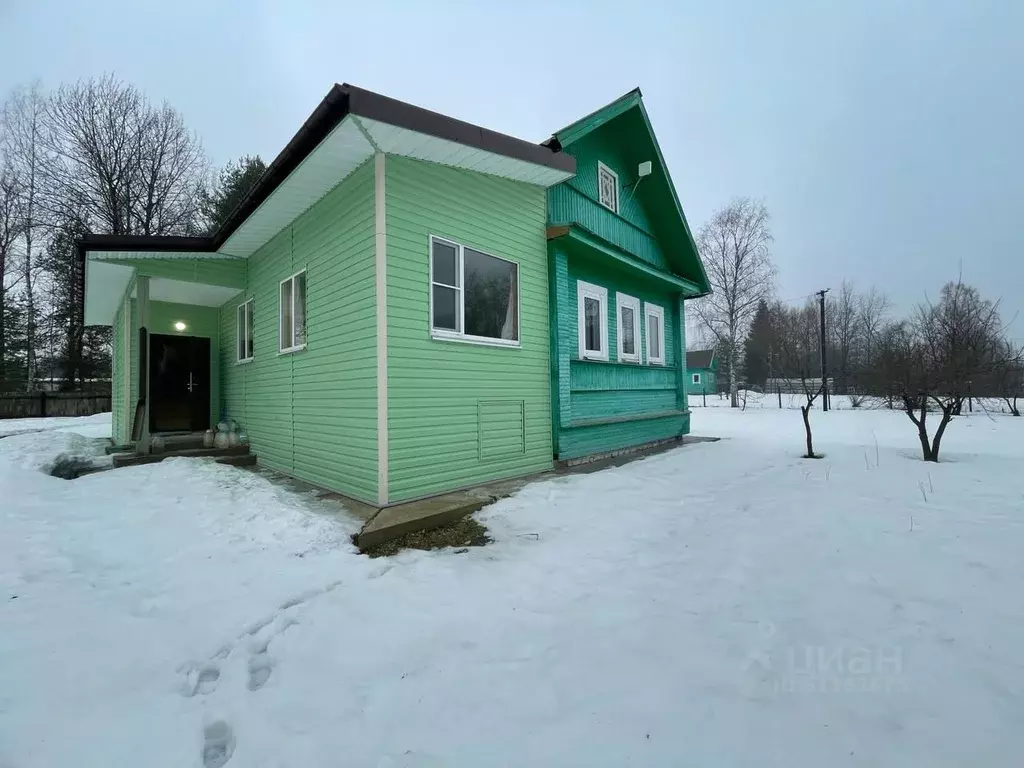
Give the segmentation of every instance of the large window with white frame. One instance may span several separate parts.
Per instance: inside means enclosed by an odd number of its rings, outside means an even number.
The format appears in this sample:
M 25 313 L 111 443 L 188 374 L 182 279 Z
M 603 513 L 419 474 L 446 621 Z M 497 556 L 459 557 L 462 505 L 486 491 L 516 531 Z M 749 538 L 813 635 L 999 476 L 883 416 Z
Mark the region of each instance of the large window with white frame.
M 279 352 L 284 353 L 297 351 L 306 348 L 306 271 L 302 270 L 281 281 L 279 296 Z
M 517 263 L 443 238 L 430 236 L 430 328 L 434 338 L 507 346 L 519 346 L 519 284 Z
M 579 355 L 580 359 L 608 360 L 608 330 L 607 326 L 608 310 L 608 298 L 607 289 L 584 281 L 577 281 L 578 323 Z
M 641 362 L 640 341 L 640 303 L 637 298 L 621 293 L 616 293 L 618 360 L 626 362 Z
M 645 303 L 647 358 L 649 364 L 665 365 L 665 359 L 664 307 Z
M 619 182 L 617 174 L 602 162 L 598 162 L 598 182 L 599 200 L 600 204 L 616 213 L 619 213 Z
M 237 306 L 236 320 L 237 362 L 250 362 L 254 356 L 253 329 L 253 310 L 254 302 L 252 298 Z

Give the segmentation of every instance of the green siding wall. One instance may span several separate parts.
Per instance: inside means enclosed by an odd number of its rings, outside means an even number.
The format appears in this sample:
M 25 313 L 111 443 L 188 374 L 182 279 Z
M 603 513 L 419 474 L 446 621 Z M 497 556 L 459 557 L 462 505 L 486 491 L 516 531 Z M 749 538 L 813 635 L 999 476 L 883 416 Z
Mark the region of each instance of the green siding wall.
M 547 262 L 545 240 L 546 190 L 530 185 L 388 155 L 386 162 L 389 442 L 389 501 L 396 502 L 501 478 L 549 469 L 552 465 Z M 429 320 L 429 237 L 433 233 L 519 263 L 521 348 L 483 346 L 431 338 Z
M 686 415 L 681 364 L 682 303 L 678 293 L 665 287 L 663 283 L 634 271 L 618 268 L 583 248 L 571 251 L 551 243 L 551 266 L 556 310 L 557 402 L 555 442 L 559 459 L 573 459 L 682 435 L 688 431 L 690 418 Z M 578 279 L 598 285 L 608 290 L 608 362 L 579 360 L 577 293 Z M 641 302 L 640 347 L 643 352 L 643 364 L 617 362 L 617 291 L 636 298 Z M 651 365 L 646 362 L 646 326 L 643 308 L 647 303 L 662 307 L 665 318 L 665 365 Z
M 377 494 L 376 369 L 373 162 L 366 163 L 249 259 L 245 291 L 220 309 L 222 396 L 223 408 L 248 431 L 252 447 L 262 463 L 315 484 L 373 504 Z M 278 354 L 278 294 L 280 281 L 303 269 L 307 270 L 307 349 L 291 354 Z M 236 308 L 247 298 L 254 298 L 254 361 L 242 364 L 236 363 Z

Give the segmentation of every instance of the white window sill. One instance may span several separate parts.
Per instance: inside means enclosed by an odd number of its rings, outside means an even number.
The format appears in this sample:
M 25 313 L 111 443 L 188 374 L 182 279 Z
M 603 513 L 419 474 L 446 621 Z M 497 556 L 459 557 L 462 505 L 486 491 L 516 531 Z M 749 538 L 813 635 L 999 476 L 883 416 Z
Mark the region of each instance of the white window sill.
M 455 342 L 483 346 L 489 346 L 507 348 L 521 348 L 521 342 L 508 340 L 494 339 L 483 337 L 469 336 L 452 332 L 448 332 L 436 330 L 431 330 L 431 336 L 433 340 Z
M 607 355 L 596 353 L 590 352 L 592 353 L 585 353 L 579 357 L 583 360 L 601 362 L 609 362 L 609 359 Z
M 640 361 L 638 357 L 628 357 L 620 356 L 617 362 L 636 365 L 640 365 Z
M 251 363 L 254 361 L 254 357 L 236 360 L 236 365 L 242 365 Z
M 305 350 L 307 346 L 306 343 L 298 346 L 280 350 L 277 354 L 279 356 L 297 353 Z
M 649 365 L 653 365 L 664 366 L 665 364 L 664 360 L 650 359 L 648 359 L 648 363 Z

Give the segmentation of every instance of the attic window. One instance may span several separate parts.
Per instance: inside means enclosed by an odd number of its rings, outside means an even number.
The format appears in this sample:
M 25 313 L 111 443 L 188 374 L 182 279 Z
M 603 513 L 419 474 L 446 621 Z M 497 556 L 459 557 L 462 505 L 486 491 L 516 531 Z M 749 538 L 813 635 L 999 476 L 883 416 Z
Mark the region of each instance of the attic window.
M 619 192 L 618 175 L 603 163 L 598 162 L 598 180 L 599 202 L 604 206 L 616 213 L 619 213 Z

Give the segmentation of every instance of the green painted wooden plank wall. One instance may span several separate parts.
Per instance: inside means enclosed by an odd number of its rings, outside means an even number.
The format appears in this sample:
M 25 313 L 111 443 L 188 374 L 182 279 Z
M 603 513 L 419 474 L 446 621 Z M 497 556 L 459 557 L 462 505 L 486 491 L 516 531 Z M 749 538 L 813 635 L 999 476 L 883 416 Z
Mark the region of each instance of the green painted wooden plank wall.
M 570 145 L 563 151 L 574 156 L 577 163 L 577 176 L 549 190 L 549 224 L 578 223 L 588 230 L 628 252 L 661 269 L 669 270 L 668 260 L 643 203 L 646 192 L 643 181 L 636 185 L 639 162 L 656 159 L 627 133 L 617 129 L 614 122 Z M 618 175 L 620 203 L 618 215 L 598 203 L 598 162 L 607 166 Z
M 552 466 L 547 257 L 545 243 L 546 191 L 536 186 L 389 155 L 386 160 L 388 390 L 389 400 L 389 500 L 395 502 L 496 479 L 548 469 Z M 429 320 L 429 237 L 432 233 L 519 263 L 521 348 L 495 347 L 432 339 Z
M 686 378 L 686 392 L 690 395 L 699 396 L 706 392 L 708 395 L 717 393 L 717 374 L 715 370 L 704 368 L 695 368 L 688 370 Z M 702 376 L 700 383 L 693 383 L 692 378 L 694 373 L 698 373 Z
M 363 165 L 249 259 L 246 291 L 221 308 L 223 403 L 229 417 L 237 419 L 249 433 L 252 446 L 264 464 L 310 482 L 374 504 L 377 496 L 376 368 L 373 161 Z M 280 281 L 303 269 L 307 269 L 307 349 L 292 354 L 278 354 L 278 295 Z M 254 298 L 254 361 L 237 364 L 235 316 L 239 302 Z
M 682 412 L 658 418 L 595 425 L 573 426 L 581 422 L 684 411 L 686 406 L 682 374 L 681 335 L 684 324 L 679 294 L 662 283 L 637 272 L 616 267 L 584 247 L 568 249 L 555 241 L 550 246 L 555 308 L 553 322 L 556 329 L 557 384 L 552 387 L 556 397 L 556 446 L 559 459 L 572 459 L 677 436 L 688 431 L 689 419 Z M 579 359 L 577 294 L 578 279 L 603 287 L 608 291 L 607 313 L 609 362 Z M 617 291 L 636 298 L 641 302 L 640 342 L 644 363 L 617 362 L 618 330 L 616 300 Z M 646 362 L 646 324 L 643 320 L 645 304 L 662 307 L 665 318 L 665 365 L 651 365 Z

